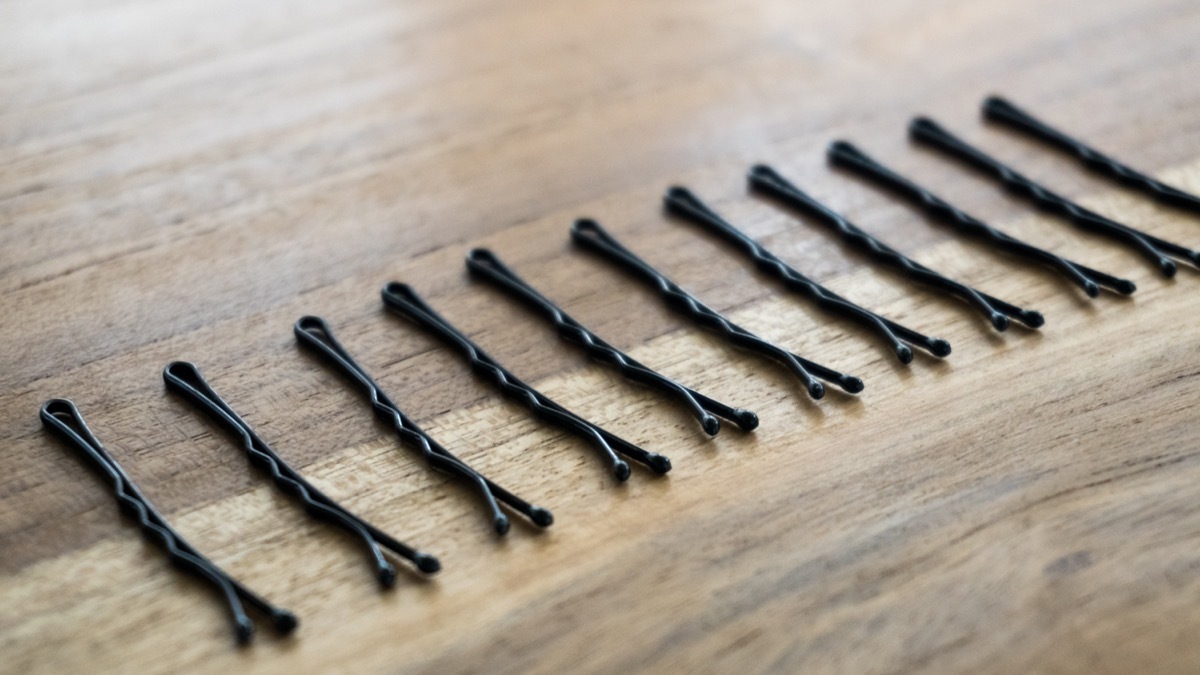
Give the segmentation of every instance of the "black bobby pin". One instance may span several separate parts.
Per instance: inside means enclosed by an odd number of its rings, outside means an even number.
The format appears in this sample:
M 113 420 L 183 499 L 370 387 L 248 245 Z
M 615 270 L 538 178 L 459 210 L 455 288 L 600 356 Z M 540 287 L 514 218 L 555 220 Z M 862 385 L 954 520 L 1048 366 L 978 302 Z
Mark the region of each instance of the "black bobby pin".
M 1200 197 L 1163 183 L 1144 173 L 1134 169 L 1039 120 L 1001 97 L 988 97 L 982 107 L 985 119 L 1005 125 L 1049 145 L 1074 154 L 1090 169 L 1113 179 L 1117 182 L 1138 189 L 1163 203 L 1200 212 Z
M 67 399 L 51 399 L 41 407 L 40 416 L 44 426 L 66 443 L 84 455 L 93 467 L 103 473 L 110 483 L 121 510 L 126 516 L 137 521 L 146 537 L 156 543 L 166 554 L 171 563 L 205 580 L 221 594 L 231 615 L 238 644 L 248 644 L 256 628 L 244 609 L 248 606 L 269 618 L 275 630 L 281 634 L 291 633 L 298 624 L 298 619 L 289 611 L 275 606 L 242 585 L 201 554 L 173 529 L 141 492 L 119 464 L 115 461 L 89 428 L 75 405 Z
M 538 526 L 547 527 L 553 523 L 553 516 L 547 509 L 528 503 L 491 481 L 459 459 L 434 440 L 400 410 L 336 339 L 328 323 L 319 317 L 305 315 L 294 324 L 294 332 L 300 344 L 316 352 L 346 376 L 354 380 L 367 395 L 376 414 L 391 424 L 401 440 L 417 449 L 430 466 L 465 481 L 477 489 L 489 512 L 496 532 L 502 535 L 509 531 L 510 521 L 501 510 L 498 502 L 503 502 Z
M 563 339 L 580 346 L 591 356 L 600 362 L 611 365 L 624 377 L 662 392 L 682 403 L 701 424 L 707 434 L 716 435 L 722 426 L 717 416 L 733 422 L 745 432 L 758 427 L 759 420 L 755 412 L 726 405 L 685 386 L 647 367 L 613 346 L 568 315 L 509 268 L 490 250 L 476 248 L 467 253 L 466 264 L 472 273 L 492 283 L 534 309 L 542 316 L 554 324 Z
M 785 366 L 805 384 L 808 394 L 816 400 L 824 396 L 824 387 L 817 377 L 832 383 L 850 393 L 862 392 L 864 386 L 862 380 L 808 360 L 766 340 L 733 323 L 721 314 L 706 305 L 622 245 L 597 222 L 590 219 L 579 219 L 572 225 L 571 234 L 574 244 L 601 255 L 627 272 L 642 279 L 655 288 L 668 305 L 687 314 L 700 325 L 719 333 L 734 345 L 769 358 Z
M 237 436 L 251 463 L 267 472 L 280 490 L 300 500 L 309 516 L 331 523 L 363 541 L 369 551 L 380 584 L 385 587 L 394 586 L 397 569 L 383 554 L 381 546 L 408 560 L 427 575 L 440 570 L 440 563 L 434 556 L 415 550 L 380 530 L 352 513 L 312 485 L 282 459 L 211 387 L 194 364 L 177 360 L 167 365 L 162 373 L 167 388 L 181 395 L 215 419 L 219 424 Z
M 1011 317 L 1032 329 L 1044 325 L 1044 317 L 1038 312 L 1021 308 L 951 279 L 904 255 L 863 230 L 842 216 L 801 190 L 767 165 L 757 165 L 750 170 L 749 179 L 752 185 L 792 207 L 810 214 L 839 234 L 843 240 L 875 260 L 897 269 L 901 274 L 966 302 L 982 313 L 998 331 L 1006 331 Z M 702 213 L 708 218 L 720 220 L 718 216 L 688 193 L 694 204 L 690 204 L 691 211 L 698 213 L 692 218 L 700 218 Z M 721 219 L 723 225 L 731 227 Z
M 685 188 L 670 188 L 664 197 L 665 205 L 669 211 L 688 218 L 735 245 L 763 271 L 779 279 L 788 289 L 801 294 L 813 301 L 823 310 L 853 319 L 867 326 L 886 341 L 901 363 L 910 363 L 914 355 L 908 343 L 924 349 L 939 357 L 948 356 L 951 350 L 950 344 L 943 339 L 931 338 L 863 308 L 851 302 L 800 273 L 748 236 L 712 212 Z M 774 183 L 766 183 L 767 175 L 760 175 L 760 168 L 769 171 L 766 167 L 755 167 L 749 175 L 752 187 L 767 189 L 774 187 Z
M 398 313 L 434 334 L 457 349 L 478 375 L 494 383 L 507 395 L 523 404 L 538 416 L 555 423 L 574 434 L 590 442 L 608 463 L 617 479 L 623 481 L 630 476 L 629 464 L 616 455 L 619 453 L 648 467 L 656 473 L 665 474 L 671 470 L 671 462 L 666 456 L 649 452 L 582 418 L 556 403 L 512 374 L 451 324 L 433 310 L 406 284 L 391 281 L 380 292 L 386 307 Z
M 1122 242 L 1140 252 L 1148 259 L 1157 265 L 1163 276 L 1170 278 L 1176 274 L 1176 263 L 1166 256 L 1181 258 L 1200 267 L 1200 253 L 1150 235 L 1096 213 L 1051 191 L 953 135 L 929 118 L 916 118 L 910 125 L 910 134 L 913 139 L 953 156 L 987 174 L 1010 190 L 1027 198 L 1042 208 L 1062 215 L 1082 230 L 1104 235 Z
M 999 230 L 955 207 L 931 192 L 879 163 L 848 142 L 840 141 L 831 145 L 828 153 L 832 163 L 847 168 L 921 207 L 930 215 L 965 233 L 988 240 L 1002 250 L 1052 268 L 1077 285 L 1090 297 L 1099 296 L 1101 286 L 1128 296 L 1136 290 L 1135 283 L 1087 267 L 1021 241 Z

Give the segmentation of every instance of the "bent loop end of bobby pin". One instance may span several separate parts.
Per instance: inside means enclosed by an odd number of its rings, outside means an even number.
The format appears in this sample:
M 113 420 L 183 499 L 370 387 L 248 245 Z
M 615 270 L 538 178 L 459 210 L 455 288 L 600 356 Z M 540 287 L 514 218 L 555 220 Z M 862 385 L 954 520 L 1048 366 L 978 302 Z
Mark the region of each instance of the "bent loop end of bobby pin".
M 1076 155 L 1089 169 L 1106 176 L 1121 184 L 1137 189 L 1162 203 L 1195 211 L 1200 211 L 1200 197 L 1160 181 L 1121 162 L 1116 159 L 1049 125 L 1000 96 L 990 96 L 982 103 L 982 113 L 986 120 L 999 123 L 1049 145 Z
M 499 502 L 503 502 L 539 527 L 549 527 L 554 521 L 553 515 L 548 509 L 531 504 L 498 485 L 463 462 L 434 440 L 400 410 L 338 341 L 328 323 L 320 317 L 309 315 L 300 318 L 294 325 L 294 332 L 301 345 L 316 352 L 341 373 L 357 382 L 366 395 L 373 410 L 390 423 L 401 440 L 417 450 L 432 468 L 462 480 L 475 487 L 491 516 L 495 531 L 501 535 L 507 534 L 510 526 L 509 518 L 500 510 Z
M 1176 256 L 1200 268 L 1200 251 L 1196 251 L 1141 231 L 1092 211 L 1052 191 L 957 137 L 929 118 L 919 117 L 911 122 L 909 128 L 911 138 L 961 160 L 992 177 L 1007 189 L 1026 198 L 1038 206 L 1066 218 L 1079 229 L 1100 234 L 1119 241 L 1156 265 L 1163 276 L 1170 279 L 1177 273 L 1177 265 L 1169 256 Z
M 556 327 L 559 334 L 563 339 L 581 346 L 594 359 L 612 366 L 623 376 L 632 381 L 649 386 L 670 396 L 687 407 L 708 435 L 716 435 L 721 429 L 720 417 L 733 421 L 742 431 L 751 431 L 759 425 L 758 415 L 751 411 L 726 405 L 697 392 L 647 367 L 611 345 L 574 319 L 503 263 L 496 254 L 487 249 L 475 248 L 468 252 L 466 263 L 472 274 L 492 283 L 533 307 Z
M 700 325 L 718 333 L 732 344 L 770 359 L 784 366 L 805 384 L 808 394 L 815 399 L 823 397 L 825 390 L 818 377 L 834 384 L 851 394 L 861 392 L 864 387 L 862 380 L 803 358 L 729 321 L 725 316 L 709 307 L 624 247 L 594 220 L 580 219 L 572 226 L 572 237 L 576 243 L 603 256 L 622 270 L 639 275 L 655 287 L 665 302 L 673 308 L 686 314 Z
M 107 478 L 121 511 L 129 518 L 136 520 L 144 535 L 162 549 L 171 563 L 208 582 L 222 597 L 229 611 L 238 644 L 249 644 L 256 627 L 245 612 L 244 603 L 270 618 L 273 628 L 281 635 L 291 634 L 299 624 L 298 618 L 290 611 L 275 606 L 248 589 L 202 555 L 176 532 L 145 497 L 117 462 L 111 456 L 90 429 L 76 406 L 70 400 L 58 398 L 45 402 L 40 410 L 40 418 L 47 429 L 85 457 L 92 466 Z
M 922 186 L 892 170 L 847 141 L 836 141 L 829 146 L 828 156 L 832 164 L 852 171 L 913 202 L 932 216 L 947 221 L 962 232 L 985 239 L 999 249 L 1031 261 L 1043 264 L 1054 269 L 1083 290 L 1091 298 L 1099 297 L 1101 286 L 1126 296 L 1136 291 L 1136 285 L 1131 281 L 1089 268 L 1017 239 L 961 210 Z
M 201 409 L 239 439 L 251 462 L 267 472 L 280 490 L 300 500 L 308 514 L 314 518 L 325 521 L 361 540 L 367 547 L 376 571 L 376 576 L 382 586 L 388 589 L 394 585 L 397 571 L 394 565 L 383 556 L 381 546 L 410 561 L 423 573 L 434 574 L 442 567 L 436 557 L 416 550 L 384 533 L 354 514 L 312 485 L 278 455 L 228 404 L 207 382 L 196 365 L 185 361 L 174 361 L 164 368 L 163 377 L 168 389 L 180 395 Z
M 381 291 L 381 297 L 385 305 L 453 346 L 479 376 L 491 381 L 507 395 L 520 402 L 536 415 L 556 424 L 590 443 L 608 463 L 615 477 L 621 481 L 627 480 L 631 473 L 628 463 L 618 456 L 617 452 L 646 466 L 656 473 L 665 474 L 671 470 L 671 463 L 668 457 L 647 451 L 566 409 L 512 374 L 459 330 L 436 312 L 407 284 L 400 282 L 389 282 Z

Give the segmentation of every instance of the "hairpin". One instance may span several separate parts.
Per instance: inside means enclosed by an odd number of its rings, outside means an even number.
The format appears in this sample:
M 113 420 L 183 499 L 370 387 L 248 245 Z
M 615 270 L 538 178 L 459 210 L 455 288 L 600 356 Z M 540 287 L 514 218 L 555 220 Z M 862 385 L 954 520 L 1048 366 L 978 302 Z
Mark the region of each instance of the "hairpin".
M 910 125 L 910 134 L 913 139 L 957 158 L 985 173 L 1011 190 L 1022 195 L 1041 207 L 1066 217 L 1080 229 L 1105 235 L 1120 241 L 1142 253 L 1145 257 L 1156 264 L 1165 277 L 1172 277 L 1176 272 L 1176 263 L 1166 256 L 1173 256 L 1190 261 L 1194 265 L 1200 266 L 1200 253 L 1150 235 L 1098 214 L 1049 190 L 953 135 L 929 118 L 916 118 Z
M 245 587 L 201 554 L 173 529 L 141 492 L 119 464 L 115 461 L 88 427 L 75 405 L 68 399 L 51 399 L 41 407 L 40 416 L 44 426 L 63 441 L 84 455 L 93 467 L 103 473 L 110 483 L 121 510 L 126 516 L 137 521 L 144 534 L 161 548 L 173 564 L 190 572 L 207 582 L 220 593 L 230 612 L 239 644 L 248 644 L 256 628 L 245 612 L 245 605 L 268 617 L 279 634 L 290 634 L 298 624 L 298 619 L 289 611 L 275 606 Z
M 503 536 L 509 529 L 509 519 L 500 509 L 498 502 L 504 503 L 540 527 L 548 527 L 554 521 L 551 512 L 544 508 L 526 502 L 488 479 L 445 449 L 402 412 L 335 338 L 329 324 L 317 316 L 304 316 L 294 324 L 294 332 L 301 345 L 314 351 L 359 386 L 369 398 L 371 406 L 377 415 L 390 423 L 402 441 L 417 449 L 431 467 L 463 480 L 475 487 L 490 513 L 495 531 Z
M 314 518 L 324 520 L 361 539 L 369 550 L 381 586 L 390 587 L 395 583 L 396 568 L 384 557 L 381 546 L 410 561 L 426 574 L 436 573 L 441 568 L 437 558 L 411 548 L 358 517 L 313 486 L 279 456 L 211 387 L 194 364 L 182 361 L 176 361 L 167 365 L 163 372 L 164 381 L 169 389 L 183 396 L 239 438 L 251 462 L 268 473 L 279 489 L 301 501 L 307 513 Z
M 844 374 L 820 364 L 807 360 L 740 327 L 702 302 L 622 245 L 596 221 L 589 219 L 579 219 L 571 226 L 572 241 L 584 249 L 601 255 L 631 275 L 639 277 L 655 288 L 668 305 L 688 315 L 700 325 L 719 333 L 734 345 L 776 361 L 787 368 L 804 383 L 809 395 L 816 400 L 824 396 L 825 389 L 818 377 L 836 385 L 850 393 L 857 393 L 863 390 L 863 383 L 859 378 Z
M 839 233 L 844 241 L 867 254 L 871 258 L 899 270 L 903 275 L 965 301 L 983 314 L 999 332 L 1007 330 L 1010 317 L 1033 329 L 1044 325 L 1044 317 L 1038 312 L 1024 309 L 948 278 L 902 254 L 868 233 L 798 188 L 769 166 L 757 165 L 750 170 L 748 177 L 751 185 L 795 208 L 816 216 L 819 220 Z M 693 220 L 706 222 L 711 228 L 732 227 L 689 193 L 672 195 L 676 210 L 687 212 Z
M 466 263 L 470 271 L 524 302 L 555 325 L 563 340 L 579 345 L 596 360 L 611 365 L 622 375 L 632 381 L 649 386 L 670 396 L 684 405 L 701 424 L 706 433 L 713 435 L 718 433 L 721 425 L 718 416 L 733 422 L 746 432 L 758 427 L 759 420 L 755 412 L 726 405 L 691 389 L 647 367 L 611 345 L 564 312 L 509 268 L 491 250 L 476 248 L 467 253 Z
M 512 374 L 466 336 L 427 305 L 409 285 L 391 281 L 380 292 L 386 307 L 409 319 L 454 347 L 468 361 L 475 372 L 495 384 L 507 395 L 523 404 L 538 416 L 555 423 L 572 433 L 590 442 L 609 464 L 616 478 L 623 481 L 630 476 L 629 464 L 616 455 L 619 453 L 648 467 L 656 473 L 665 474 L 671 470 L 671 462 L 666 456 L 649 452 L 582 418 L 556 403 Z
M 1137 290 L 1133 282 L 1092 269 L 1021 241 L 993 227 L 957 208 L 931 192 L 879 163 L 848 142 L 838 141 L 830 146 L 828 153 L 832 163 L 851 170 L 919 206 L 929 214 L 949 224 L 958 230 L 987 240 L 1000 249 L 1052 268 L 1083 289 L 1090 298 L 1098 296 L 1102 286 L 1127 296 Z
M 909 364 L 914 356 L 908 343 L 924 349 L 937 357 L 946 357 L 951 351 L 950 343 L 942 339 L 931 338 L 854 304 L 800 273 L 748 236 L 712 212 L 684 188 L 670 188 L 664 196 L 664 202 L 668 211 L 688 218 L 735 245 L 761 269 L 782 281 L 788 289 L 806 296 L 824 310 L 859 321 L 872 330 L 886 341 L 902 363 Z M 752 186 L 761 187 L 756 171 L 752 170 L 749 176 Z
M 1136 170 L 1060 131 L 1044 123 L 1002 97 L 988 97 L 982 106 L 985 119 L 1006 125 L 1048 145 L 1073 153 L 1089 168 L 1107 176 L 1122 184 L 1136 188 L 1164 203 L 1194 210 L 1200 210 L 1200 197 L 1163 183 L 1142 172 Z

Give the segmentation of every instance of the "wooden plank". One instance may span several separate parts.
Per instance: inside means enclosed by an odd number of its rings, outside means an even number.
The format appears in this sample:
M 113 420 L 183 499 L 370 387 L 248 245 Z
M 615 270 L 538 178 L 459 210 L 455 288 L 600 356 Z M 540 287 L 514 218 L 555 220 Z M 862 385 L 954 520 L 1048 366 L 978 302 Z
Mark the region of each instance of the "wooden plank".
M 694 670 L 859 671 L 1197 670 L 1200 579 L 1196 387 L 1200 358 L 1190 269 L 1164 282 L 1135 255 L 1040 214 L 903 139 L 906 119 L 924 111 L 1065 193 L 1171 240 L 1200 242 L 1196 218 L 1147 203 L 1010 134 L 976 123 L 981 95 L 998 90 L 1132 163 L 1200 192 L 1200 129 L 1191 117 L 1200 96 L 1192 74 L 1200 8 L 1185 2 L 940 3 L 924 0 L 836 4 L 455 2 L 80 3 L 9 2 L 0 15 L 0 265 L 0 654 L 0 670 L 353 670 L 433 672 Z M 251 586 L 302 616 L 298 635 L 236 651 L 220 608 L 204 587 L 173 571 L 117 512 L 103 485 L 40 428 L 36 408 L 50 396 L 69 396 L 149 496 L 198 547 Z M 173 358 L 191 359 L 280 453 L 347 506 L 443 559 L 445 571 L 429 583 L 404 575 L 394 592 L 379 593 L 353 542 L 309 520 L 254 472 L 221 432 L 163 391 L 159 370 Z M 467 492 L 424 470 L 337 377 L 296 347 L 289 326 L 305 312 L 325 315 L 351 350 L 415 420 L 501 483 L 554 510 L 558 522 L 544 534 L 521 526 L 497 540 Z M 378 287 L 405 279 L 513 371 L 583 415 L 675 461 L 671 475 L 615 485 L 586 445 L 538 423 L 469 374 L 454 354 L 379 307 Z M 463 254 L 485 244 L 597 332 L 642 360 L 720 399 L 759 411 L 759 431 L 707 439 L 684 413 L 586 360 L 528 312 L 464 275 Z M 568 245 L 567 225 L 582 214 L 597 217 L 649 260 L 749 328 L 867 381 L 865 393 L 810 402 L 786 374 L 694 327 L 637 284 Z M 862 182 L 824 167 L 823 146 L 841 136 L 1013 234 L 1137 282 L 1136 297 L 1088 300 L 1053 276 L 957 238 Z M 789 261 L 853 300 L 955 344 L 950 360 L 901 366 L 867 334 L 790 296 L 718 242 L 659 212 L 662 189 L 684 182 Z M 870 265 L 820 229 L 745 193 L 744 172 L 752 161 L 770 161 L 829 204 L 928 265 L 1048 316 L 1045 329 L 996 335 L 968 309 Z

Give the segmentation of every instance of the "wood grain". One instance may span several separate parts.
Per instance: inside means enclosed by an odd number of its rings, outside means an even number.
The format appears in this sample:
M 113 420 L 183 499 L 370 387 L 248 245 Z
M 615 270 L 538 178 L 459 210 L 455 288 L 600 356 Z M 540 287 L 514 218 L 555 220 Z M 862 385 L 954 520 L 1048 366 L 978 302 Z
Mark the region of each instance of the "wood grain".
M 1200 442 L 1195 416 L 1200 359 L 1193 269 L 1165 282 L 1134 253 L 1082 234 L 903 139 L 908 117 L 925 112 L 1064 193 L 1171 240 L 1200 243 L 1197 218 L 1148 203 L 1009 133 L 978 124 L 978 100 L 999 91 L 1122 159 L 1200 192 L 1197 55 L 1200 8 L 1194 2 L 854 0 L 840 3 L 433 1 L 12 1 L 0 8 L 0 582 L 0 671 L 494 672 L 763 671 L 1194 672 L 1200 668 Z M 220 606 L 203 586 L 172 570 L 119 514 L 101 482 L 39 427 L 37 406 L 55 395 L 74 399 L 99 436 L 183 534 L 236 577 L 302 616 L 297 636 L 236 650 Z M 354 542 L 308 519 L 253 470 L 224 434 L 163 390 L 159 370 L 172 358 L 191 359 L 261 435 L 323 489 L 387 530 L 440 556 L 446 569 L 432 582 L 404 575 L 393 592 L 379 593 Z M 543 534 L 521 525 L 499 540 L 468 492 L 424 470 L 338 377 L 296 347 L 289 327 L 302 313 L 320 314 L 398 402 L 432 434 L 501 483 L 554 510 L 557 523 Z M 581 414 L 675 461 L 672 474 L 615 484 L 585 444 L 539 423 L 470 374 L 448 349 L 380 308 L 378 287 L 403 279 L 517 374 Z M 463 254 L 485 244 L 584 323 L 639 359 L 722 400 L 759 411 L 761 429 L 707 439 L 683 412 L 588 361 L 524 309 L 465 276 Z M 739 322 L 809 357 L 864 378 L 865 393 L 810 402 L 788 375 L 698 329 L 602 262 L 570 249 L 566 227 L 577 215 L 595 216 L 658 267 Z M 669 184 L 684 182 L 788 261 L 859 303 L 954 343 L 951 359 L 901 366 L 866 333 L 789 295 L 718 242 L 661 213 L 658 195 Z M 842 136 L 996 226 L 1140 285 L 1135 297 L 1089 300 L 1054 276 L 963 240 L 823 161 L 824 145 Z M 767 160 L 856 222 L 929 266 L 1047 315 L 1045 329 L 997 334 L 968 309 L 870 265 L 823 230 L 745 193 L 744 171 Z

